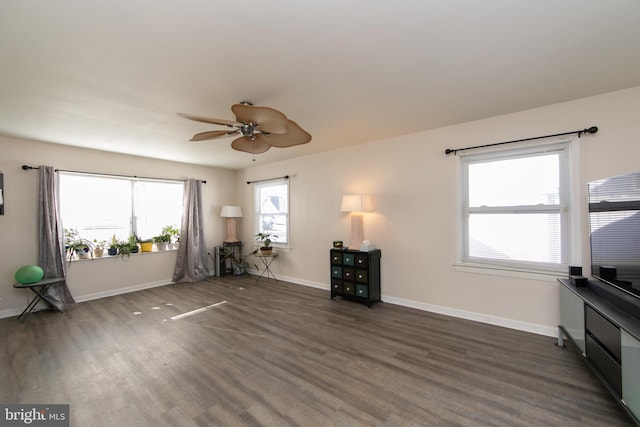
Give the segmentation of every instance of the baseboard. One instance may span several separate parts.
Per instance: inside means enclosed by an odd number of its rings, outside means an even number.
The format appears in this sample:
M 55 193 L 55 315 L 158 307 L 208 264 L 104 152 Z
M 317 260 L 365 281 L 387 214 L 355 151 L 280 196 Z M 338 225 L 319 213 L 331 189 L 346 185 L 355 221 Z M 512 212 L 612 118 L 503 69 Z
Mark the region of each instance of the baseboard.
M 551 337 L 557 337 L 557 328 L 500 317 L 430 304 L 415 301 L 386 295 L 382 295 L 381 299 L 386 303 L 394 304 L 420 310 L 449 316 L 493 325 Z M 279 279 L 293 283 L 321 289 L 330 290 L 329 284 L 314 282 L 287 277 L 282 276 L 278 276 Z
M 174 283 L 170 280 L 165 280 L 161 281 L 151 282 L 123 288 L 120 288 L 108 291 L 85 295 L 74 298 L 76 302 L 84 302 L 97 299 L 114 296 L 156 287 L 163 286 Z
M 278 281 L 285 281 L 291 283 L 298 284 L 319 289 L 330 290 L 330 286 L 327 284 L 318 282 L 310 281 L 298 278 L 286 276 L 279 274 L 276 275 Z M 251 275 L 257 276 L 261 273 L 254 269 L 247 269 L 246 272 Z
M 14 309 L 10 309 L 0 310 L 0 319 L 18 316 L 22 313 L 23 309 L 17 308 L 12 308 Z
M 429 304 L 383 295 L 382 300 L 386 303 L 390 303 L 421 310 L 454 317 L 493 325 L 507 328 L 546 336 L 557 337 L 557 328 L 505 318 L 474 312 L 456 309 L 453 308 Z

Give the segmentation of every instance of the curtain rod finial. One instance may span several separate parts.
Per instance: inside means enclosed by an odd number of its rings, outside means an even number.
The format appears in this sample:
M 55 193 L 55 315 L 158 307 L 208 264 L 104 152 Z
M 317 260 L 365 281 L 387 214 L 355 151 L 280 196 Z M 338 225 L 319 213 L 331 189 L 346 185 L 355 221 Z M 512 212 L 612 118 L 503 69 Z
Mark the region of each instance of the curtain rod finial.
M 598 127 L 594 126 L 591 127 L 587 129 L 586 130 L 587 133 L 593 134 L 598 132 Z

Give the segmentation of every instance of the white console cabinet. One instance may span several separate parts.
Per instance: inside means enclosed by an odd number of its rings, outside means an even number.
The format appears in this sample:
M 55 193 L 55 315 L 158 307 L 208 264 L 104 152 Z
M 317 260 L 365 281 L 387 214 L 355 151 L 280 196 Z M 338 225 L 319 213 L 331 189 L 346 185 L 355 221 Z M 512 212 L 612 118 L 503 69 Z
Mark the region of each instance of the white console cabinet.
M 558 339 L 558 345 L 563 346 L 565 336 L 579 349 L 586 363 L 611 393 L 622 405 L 636 424 L 640 426 L 640 319 L 597 293 L 597 283 L 590 287 L 575 287 L 566 280 L 560 278 L 560 320 Z

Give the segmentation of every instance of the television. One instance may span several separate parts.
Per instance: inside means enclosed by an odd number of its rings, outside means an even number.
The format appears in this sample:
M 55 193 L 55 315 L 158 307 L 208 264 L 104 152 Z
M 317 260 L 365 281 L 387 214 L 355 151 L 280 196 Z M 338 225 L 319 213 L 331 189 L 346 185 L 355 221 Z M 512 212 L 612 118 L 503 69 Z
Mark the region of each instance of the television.
M 588 184 L 589 218 L 591 257 L 591 272 L 593 277 L 622 293 L 622 299 L 627 300 L 632 296 L 640 300 L 640 172 L 636 172 L 599 180 Z M 636 311 L 638 306 L 637 302 L 632 304 L 632 310 Z

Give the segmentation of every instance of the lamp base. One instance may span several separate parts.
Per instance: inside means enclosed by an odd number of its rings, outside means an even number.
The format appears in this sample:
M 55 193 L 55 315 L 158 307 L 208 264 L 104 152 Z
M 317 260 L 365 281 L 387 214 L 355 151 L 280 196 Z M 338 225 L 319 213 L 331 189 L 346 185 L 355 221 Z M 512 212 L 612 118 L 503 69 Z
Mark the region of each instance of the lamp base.
M 226 243 L 234 243 L 239 242 L 239 241 L 236 235 L 236 218 L 230 217 L 231 218 L 227 218 L 227 235 L 225 240 L 223 241 Z
M 349 249 L 354 250 L 359 250 L 361 243 L 363 240 L 363 215 L 359 214 L 351 214 L 351 242 L 348 247 Z

